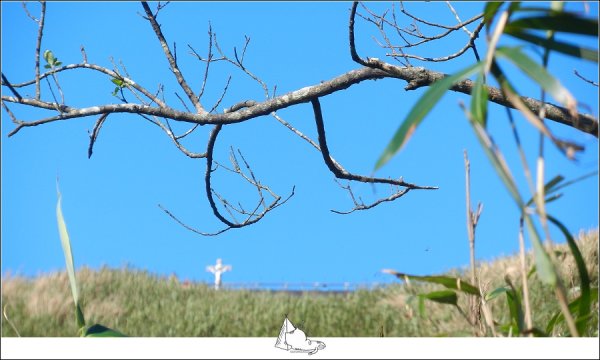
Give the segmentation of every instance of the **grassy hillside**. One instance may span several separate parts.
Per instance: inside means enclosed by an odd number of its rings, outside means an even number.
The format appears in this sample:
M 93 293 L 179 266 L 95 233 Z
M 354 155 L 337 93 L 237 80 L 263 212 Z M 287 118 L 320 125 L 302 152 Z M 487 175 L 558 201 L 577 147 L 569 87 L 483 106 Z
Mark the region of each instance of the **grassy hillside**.
M 473 329 L 457 309 L 451 306 L 429 302 L 419 311 L 418 293 L 442 289 L 440 286 L 411 282 L 373 291 L 363 290 L 345 294 L 324 294 L 306 293 L 299 296 L 285 293 L 232 290 L 213 291 L 211 287 L 202 284 L 185 286 L 173 279 L 154 276 L 146 272 L 128 269 L 103 269 L 96 271 L 83 268 L 77 273 L 87 324 L 100 323 L 132 336 L 223 337 L 277 337 L 285 313 L 310 336 L 327 337 L 374 337 L 382 335 L 396 337 L 425 336 L 473 336 Z M 2 279 L 2 306 L 13 327 L 2 316 L 2 336 L 31 336 L 78 336 L 67 275 L 63 272 L 30 279 L 5 274 Z M 489 291 L 505 284 L 504 276 L 509 276 L 516 285 L 520 285 L 518 258 L 514 255 L 478 265 L 482 287 Z M 530 287 L 534 324 L 542 329 L 554 313 L 559 310 L 552 291 L 542 286 L 534 275 L 530 280 Z M 585 259 L 593 287 L 598 288 L 598 231 L 579 235 L 579 246 Z M 571 298 L 577 296 L 579 280 L 573 259 L 564 246 L 559 246 L 562 273 Z M 500 296 L 489 303 L 494 320 L 501 325 L 508 320 L 505 296 Z M 598 336 L 598 301 L 593 304 L 594 316 L 587 336 Z M 459 295 L 459 304 L 463 311 L 468 312 L 467 298 Z M 456 270 L 450 275 L 460 275 L 462 271 Z M 560 335 L 560 327 L 554 335 Z

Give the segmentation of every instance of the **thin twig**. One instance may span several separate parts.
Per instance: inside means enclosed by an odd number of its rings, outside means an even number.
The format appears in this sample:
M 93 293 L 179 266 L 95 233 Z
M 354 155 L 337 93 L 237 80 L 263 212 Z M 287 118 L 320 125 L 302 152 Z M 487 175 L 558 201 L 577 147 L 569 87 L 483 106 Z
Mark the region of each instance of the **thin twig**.
M 519 231 L 519 247 L 520 267 L 522 280 L 523 294 L 523 298 L 525 310 L 524 319 L 527 329 L 532 329 L 533 327 L 531 306 L 530 304 L 528 279 L 527 264 L 525 252 L 525 247 L 523 231 L 523 219 L 522 216 L 520 220 Z M 533 336 L 531 333 L 529 336 Z
M 197 112 L 200 114 L 205 112 L 198 98 L 193 92 L 187 83 L 174 58 L 170 50 L 159 24 L 158 24 L 154 15 L 146 2 L 143 0 L 142 5 L 146 13 L 148 21 L 149 21 L 161 45 L 171 67 L 171 69 L 179 84 L 195 107 Z M 162 8 L 159 3 L 159 6 L 157 12 Z
M 22 100 L 22 96 L 18 93 L 11 83 L 10 83 L 2 71 L 1 75 L 2 81 L 2 85 L 7 86 L 11 92 L 18 100 Z
M 470 184 L 470 160 L 469 162 L 467 151 L 464 149 L 465 176 L 466 204 L 467 230 L 469 243 L 471 276 L 471 284 L 477 284 L 475 261 L 475 231 L 479 217 L 481 213 L 481 205 L 479 203 L 477 215 L 471 209 Z M 477 326 L 480 322 L 480 310 L 478 306 L 479 302 L 476 296 L 473 295 L 469 297 L 470 321 L 473 325 L 474 329 L 474 334 L 477 335 L 479 330 Z
M 459 24 L 463 24 L 458 14 L 454 8 L 449 1 L 447 1 L 445 2 L 455 17 Z M 466 28 L 467 27 L 463 25 L 461 28 L 465 31 L 467 35 L 471 37 L 474 34 Z
M 318 134 L 319 143 L 324 161 L 329 169 L 337 178 L 351 180 L 368 183 L 382 183 L 395 185 L 413 189 L 429 189 L 427 190 L 438 189 L 434 186 L 421 186 L 409 183 L 403 181 L 402 177 L 397 180 L 392 179 L 368 177 L 360 175 L 356 175 L 348 172 L 338 164 L 331 161 L 327 144 L 321 108 L 318 98 L 316 98 L 311 100 Z
M 354 206 L 351 210 L 343 211 L 332 209 L 330 211 L 337 214 L 346 215 L 352 213 L 356 211 L 368 210 L 377 206 L 385 202 L 390 202 L 395 200 L 401 197 L 411 190 L 410 188 L 405 188 L 397 191 L 393 193 L 387 197 L 378 199 L 370 204 L 366 205 L 362 201 L 358 202 L 355 197 L 353 193 L 350 185 L 344 186 L 339 183 L 336 178 L 339 186 L 348 191 L 351 198 L 354 204 Z
M 108 116 L 110 114 L 104 114 L 99 117 L 99 118 L 95 124 L 92 131 L 90 135 L 90 143 L 88 149 L 88 158 L 91 158 L 93 152 L 93 148 L 101 127 Z
M 36 94 L 36 99 L 41 99 L 40 78 L 40 59 L 41 41 L 42 41 L 44 25 L 45 21 L 46 3 L 45 1 L 41 1 L 41 13 L 40 18 L 38 22 L 39 27 L 38 28 L 38 32 L 36 44 L 35 61 L 35 72 Z
M 596 82 L 586 78 L 579 74 L 579 72 L 575 69 L 574 68 L 574 72 L 576 76 L 588 83 L 589 83 L 594 86 L 598 87 L 600 85 Z

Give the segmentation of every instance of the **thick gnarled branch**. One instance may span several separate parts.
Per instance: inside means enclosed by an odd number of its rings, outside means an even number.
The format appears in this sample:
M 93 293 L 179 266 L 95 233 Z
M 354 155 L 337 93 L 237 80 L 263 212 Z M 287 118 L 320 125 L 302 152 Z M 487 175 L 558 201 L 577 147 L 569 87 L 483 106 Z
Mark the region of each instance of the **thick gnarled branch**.
M 83 108 L 75 108 L 28 98 L 19 99 L 11 96 L 2 95 L 2 101 L 21 104 L 44 109 L 53 110 L 59 105 L 63 115 L 56 116 L 29 122 L 25 122 L 9 133 L 10 137 L 23 127 L 35 126 L 55 121 L 64 120 L 107 113 L 137 113 L 156 116 L 186 122 L 201 124 L 229 124 L 241 122 L 264 115 L 298 104 L 308 102 L 315 98 L 325 96 L 348 88 L 365 80 L 373 80 L 385 78 L 397 78 L 410 82 L 406 88 L 411 90 L 432 84 L 447 75 L 442 73 L 429 70 L 422 67 L 402 67 L 380 62 L 381 69 L 366 67 L 351 71 L 319 84 L 303 88 L 238 110 L 225 113 L 210 114 L 205 112 L 201 114 L 180 111 L 169 107 L 157 107 L 134 104 L 113 104 Z M 598 120 L 590 115 L 580 113 L 576 119 L 572 119 L 567 108 L 545 103 L 546 112 L 545 118 L 570 126 L 598 137 Z M 493 87 L 488 87 L 490 101 L 503 106 L 514 108 L 511 102 L 503 96 L 500 89 Z M 475 84 L 470 80 L 465 80 L 453 85 L 450 90 L 466 94 L 470 94 Z M 538 100 L 527 97 L 521 97 L 524 103 L 534 112 L 538 113 L 543 103 Z M 376 59 L 368 59 L 371 65 L 380 61 Z

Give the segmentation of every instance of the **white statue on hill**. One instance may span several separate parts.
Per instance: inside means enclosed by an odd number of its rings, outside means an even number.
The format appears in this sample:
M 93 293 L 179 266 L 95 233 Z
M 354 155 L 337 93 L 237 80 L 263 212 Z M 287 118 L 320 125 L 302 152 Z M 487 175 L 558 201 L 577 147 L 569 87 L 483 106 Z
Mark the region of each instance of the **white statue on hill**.
M 222 259 L 218 258 L 215 265 L 207 266 L 206 270 L 209 272 L 213 273 L 215 277 L 215 283 L 214 281 L 215 289 L 215 290 L 219 290 L 221 286 L 221 277 L 222 273 L 233 270 L 231 265 L 223 265 L 222 263 Z

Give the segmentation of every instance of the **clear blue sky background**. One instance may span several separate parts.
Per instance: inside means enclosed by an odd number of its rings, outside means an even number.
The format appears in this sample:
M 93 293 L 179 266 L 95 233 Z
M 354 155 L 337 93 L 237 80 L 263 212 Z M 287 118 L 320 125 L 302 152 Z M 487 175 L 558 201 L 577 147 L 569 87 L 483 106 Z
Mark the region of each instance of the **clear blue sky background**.
M 345 216 L 334 214 L 329 209 L 348 210 L 352 205 L 349 195 L 336 184 L 318 152 L 269 116 L 225 128 L 216 143 L 215 159 L 227 164 L 229 146 L 240 148 L 259 179 L 284 197 L 296 186 L 296 196 L 255 225 L 213 237 L 201 237 L 181 227 L 158 208 L 159 202 L 190 225 L 210 233 L 224 227 L 211 213 L 203 188 L 204 159 L 192 160 L 183 155 L 159 128 L 134 115 L 111 115 L 103 127 L 91 159 L 87 159 L 88 134 L 97 118 L 78 119 L 25 129 L 9 139 L 6 135 L 15 127 L 2 109 L 2 273 L 29 275 L 61 270 L 65 267 L 56 224 L 56 175 L 60 175 L 64 214 L 71 237 L 76 267 L 120 267 L 126 264 L 161 275 L 177 274 L 181 280 L 212 281 L 205 268 L 219 257 L 234 270 L 224 276 L 224 282 L 393 282 L 391 276 L 379 273 L 384 267 L 415 274 L 432 274 L 468 265 L 469 254 L 465 221 L 464 150 L 468 150 L 472 166 L 472 202 L 482 201 L 485 207 L 477 231 L 477 259 L 486 260 L 518 251 L 518 211 L 481 149 L 457 102 L 470 102 L 467 94 L 446 94 L 400 154 L 376 174 L 397 177 L 419 184 L 440 186 L 437 191 L 414 191 L 397 201 Z M 252 38 L 244 65 L 281 94 L 326 80 L 358 67 L 350 58 L 347 32 L 350 3 L 171 3 L 158 17 L 170 45 L 176 42 L 181 69 L 196 91 L 200 88 L 204 66 L 188 54 L 187 43 L 206 56 L 208 22 L 212 23 L 222 49 L 232 56 L 234 45 L 241 49 L 246 34 Z M 112 68 L 110 57 L 125 64 L 133 80 L 153 91 L 162 82 L 168 104 L 182 109 L 173 92 L 181 94 L 163 54 L 138 2 L 95 3 L 49 2 L 42 51 L 49 48 L 65 64 L 81 62 L 80 44 L 85 46 L 89 62 Z M 350 171 L 368 175 L 392 135 L 425 88 L 406 93 L 403 81 L 387 79 L 365 82 L 321 99 L 331 154 Z M 2 3 L 2 71 L 12 83 L 33 79 L 36 26 L 25 14 L 20 3 Z M 573 232 L 598 228 L 598 178 L 594 176 L 566 189 L 564 197 L 547 208 Z M 598 139 L 552 122 L 548 124 L 557 135 L 587 146 L 576 162 L 567 161 L 551 144 L 547 145 L 547 179 L 559 174 L 571 179 L 598 169 Z M 114 87 L 108 77 L 82 70 L 58 74 L 68 105 L 85 106 L 119 102 L 110 94 Z M 598 79 L 597 65 L 554 54 L 550 58 L 550 69 L 586 108 L 582 111 L 598 115 L 598 89 L 575 77 L 573 69 L 592 79 Z M 245 99 L 263 100 L 262 88 L 235 69 L 221 62 L 212 68 L 204 102 L 209 108 L 219 96 L 229 74 L 234 78 L 219 111 Z M 506 156 L 524 196 L 529 197 L 504 108 L 490 104 L 489 128 Z M 218 192 L 251 208 L 256 200 L 254 189 L 227 173 L 217 173 L 213 183 Z M 303 104 L 277 113 L 315 140 L 316 132 L 310 104 Z M 445 3 L 406 3 L 415 14 L 450 25 L 457 23 Z M 370 25 L 358 19 L 358 51 L 364 56 L 384 58 L 384 53 L 370 38 L 378 32 Z M 459 50 L 468 38 L 460 31 L 453 38 L 422 49 L 420 55 L 444 56 Z M 517 114 L 516 121 L 533 168 L 539 135 Z M 418 64 L 449 74 L 475 61 L 469 53 L 450 63 Z M 355 184 L 354 192 L 366 200 L 388 195 L 389 188 Z M 539 98 L 539 89 L 508 65 L 521 94 Z M 204 152 L 209 129 L 200 129 L 184 143 L 193 151 Z M 463 20 L 482 11 L 483 3 L 455 3 Z M 11 105 L 18 118 L 30 120 L 50 114 Z M 571 37 L 575 41 L 596 47 L 593 39 Z M 582 3 L 567 3 L 568 10 L 583 11 Z M 43 98 L 51 100 L 46 82 L 42 82 Z M 391 4 L 368 4 L 379 12 Z M 591 15 L 598 16 L 597 4 L 590 1 Z M 38 3 L 28 5 L 33 15 L 39 14 Z M 482 36 L 478 47 L 483 55 L 486 44 Z M 20 92 L 33 95 L 33 86 Z M 503 37 L 503 44 L 516 43 Z M 564 241 L 553 231 L 555 241 Z M 183 132 L 189 125 L 176 127 Z

